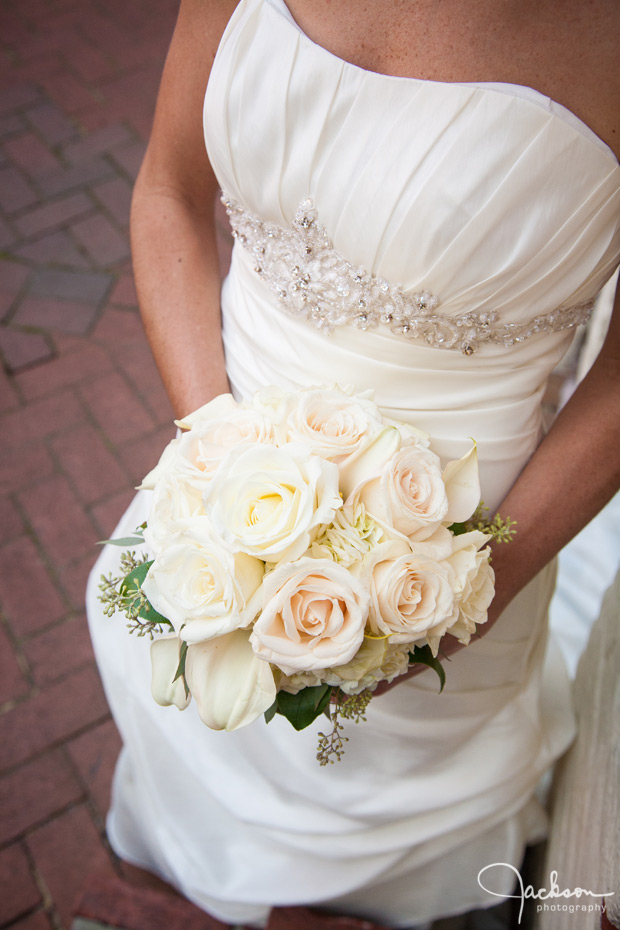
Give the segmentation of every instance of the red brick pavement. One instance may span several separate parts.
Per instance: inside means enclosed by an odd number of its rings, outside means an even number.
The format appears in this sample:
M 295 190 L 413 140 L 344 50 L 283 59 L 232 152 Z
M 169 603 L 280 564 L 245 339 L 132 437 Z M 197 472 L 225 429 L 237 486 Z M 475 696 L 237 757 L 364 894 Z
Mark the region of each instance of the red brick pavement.
M 96 556 L 96 541 L 109 535 L 132 495 L 136 480 L 150 468 L 171 432 L 171 410 L 142 333 L 131 270 L 127 230 L 131 191 L 149 131 L 158 79 L 176 14 L 177 0 L 130 3 L 120 0 L 5 0 L 0 9 L 0 504 L 0 926 L 22 930 L 69 930 L 75 899 L 92 870 L 121 872 L 105 841 L 104 826 L 111 776 L 120 741 L 101 690 L 83 613 L 85 579 Z

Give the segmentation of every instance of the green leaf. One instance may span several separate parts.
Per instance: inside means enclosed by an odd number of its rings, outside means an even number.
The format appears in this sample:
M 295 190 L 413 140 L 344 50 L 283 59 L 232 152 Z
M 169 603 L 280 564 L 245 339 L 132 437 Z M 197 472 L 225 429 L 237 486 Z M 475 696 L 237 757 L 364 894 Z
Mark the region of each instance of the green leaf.
M 266 723 L 270 722 L 276 714 L 278 710 L 278 703 L 277 696 L 272 705 L 264 712 L 264 716 Z
M 286 717 L 296 730 L 301 730 L 307 727 L 320 715 L 329 702 L 332 688 L 328 684 L 323 686 L 309 687 L 303 689 L 295 695 L 282 691 L 278 693 L 276 698 L 277 712 Z
M 446 679 L 445 672 L 441 663 L 437 658 L 433 656 L 430 646 L 426 645 L 422 647 L 415 645 L 413 652 L 409 651 L 409 664 L 422 664 L 434 669 L 440 680 L 440 694 L 444 687 Z
M 179 663 L 174 677 L 173 682 L 177 681 L 181 676 L 184 676 L 185 672 L 185 665 L 188 647 L 188 644 L 182 639 L 180 647 L 180 654 Z
M 184 641 L 181 641 L 179 662 L 173 681 L 174 682 L 182 677 L 186 697 L 189 697 L 189 689 L 185 677 L 185 667 L 188 648 L 188 644 Z
M 140 545 L 143 545 L 145 541 L 142 536 L 137 536 L 133 537 L 127 537 L 97 541 L 96 545 L 113 545 L 121 547 Z
M 153 563 L 153 560 L 141 563 L 129 572 L 120 583 L 120 593 L 124 595 L 135 592 L 136 588 L 140 588 L 145 579 L 149 569 Z
M 141 586 L 145 579 L 153 560 L 141 563 L 124 577 L 119 586 L 119 590 L 121 595 L 129 600 L 140 590 L 143 602 L 138 612 L 138 618 L 157 624 L 172 626 L 171 621 L 156 610 L 151 604 L 141 590 Z
M 153 623 L 166 625 L 172 627 L 171 621 L 158 612 L 145 597 L 144 602 L 138 613 L 139 618 Z
M 452 532 L 454 536 L 458 536 L 464 534 L 468 532 L 468 527 L 466 523 L 463 522 L 459 523 L 453 523 L 447 528 Z

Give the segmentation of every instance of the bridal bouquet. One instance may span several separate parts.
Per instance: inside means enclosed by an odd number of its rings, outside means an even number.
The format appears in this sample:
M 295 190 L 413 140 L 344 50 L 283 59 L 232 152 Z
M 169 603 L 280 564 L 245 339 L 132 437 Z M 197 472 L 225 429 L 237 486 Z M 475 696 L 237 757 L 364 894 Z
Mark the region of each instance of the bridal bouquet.
M 158 464 L 140 486 L 152 492 L 149 517 L 133 538 L 113 541 L 121 545 L 145 544 L 149 556 L 127 551 L 121 558 L 121 576 L 102 579 L 102 596 L 108 615 L 121 608 L 133 630 L 151 636 L 152 692 L 157 703 L 185 708 L 193 697 L 202 721 L 210 728 L 231 730 L 247 725 L 261 715 L 284 714 L 300 730 L 323 712 L 332 719 L 332 735 L 320 734 L 319 759 L 323 763 L 340 757 L 344 740 L 341 718 L 360 719 L 376 685 L 405 673 L 412 662 L 425 662 L 444 676 L 437 657 L 442 637 L 449 632 L 465 645 L 486 616 L 494 591 L 486 533 L 467 525 L 480 502 L 476 449 L 443 468 L 426 435 L 409 425 L 384 418 L 369 393 L 357 394 L 335 387 L 286 392 L 272 387 L 258 391 L 250 401 L 238 403 L 229 394 L 220 396 L 177 423 L 182 433 L 167 446 Z

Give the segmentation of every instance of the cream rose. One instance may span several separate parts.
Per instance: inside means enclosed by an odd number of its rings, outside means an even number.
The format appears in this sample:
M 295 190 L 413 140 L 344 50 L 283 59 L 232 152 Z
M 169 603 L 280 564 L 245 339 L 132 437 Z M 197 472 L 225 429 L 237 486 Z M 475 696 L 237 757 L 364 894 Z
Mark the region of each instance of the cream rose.
M 428 632 L 432 630 L 436 636 L 442 626 L 446 629 L 454 617 L 454 595 L 449 567 L 445 564 L 408 552 L 377 560 L 372 568 L 370 579 L 371 601 L 369 616 L 369 627 L 374 635 L 388 635 L 392 643 L 415 643 L 426 639 Z M 398 543 L 386 550 L 392 553 L 401 547 Z
M 444 519 L 448 510 L 448 501 L 440 467 L 439 458 L 429 450 L 413 445 L 398 450 L 383 468 L 380 474 L 361 484 L 354 493 L 354 499 L 364 504 L 368 513 L 404 535 L 417 539 L 423 539 L 432 534 Z
M 265 577 L 263 584 L 264 607 L 254 624 L 251 636 L 252 647 L 258 656 L 274 664 L 288 675 L 301 671 L 326 668 L 347 663 L 355 654 L 362 642 L 369 604 L 369 596 L 365 587 L 344 568 L 329 560 L 304 557 L 295 562 L 281 565 Z
M 234 446 L 244 443 L 276 443 L 274 418 L 266 411 L 256 409 L 250 405 L 236 402 L 230 393 L 218 396 L 202 407 L 175 423 L 183 432 L 167 445 L 157 465 L 143 479 L 139 489 L 153 489 L 161 478 L 169 472 L 185 476 L 188 481 L 200 487 L 207 482 L 228 450 Z
M 454 538 L 454 551 L 448 560 L 453 570 L 456 601 L 458 612 L 457 618 L 448 631 L 467 646 L 477 626 L 486 622 L 490 605 L 494 596 L 494 573 L 489 561 L 490 551 L 489 547 L 481 548 L 490 538 L 477 530 Z
M 267 412 L 257 410 L 250 406 L 238 403 L 229 395 L 222 395 L 182 421 L 177 421 L 181 425 L 189 424 L 191 428 L 180 437 L 177 453 L 179 461 L 177 467 L 184 468 L 193 480 L 203 483 L 212 477 L 217 468 L 230 449 L 247 444 L 276 444 L 276 431 L 274 422 Z
M 206 523 L 198 529 L 181 533 L 154 560 L 142 585 L 143 591 L 154 608 L 171 621 L 178 635 L 189 644 L 219 636 L 248 625 L 256 615 L 249 601 L 260 586 L 264 571 L 263 563 L 243 553 L 230 554 Z
M 281 448 L 265 446 L 244 447 L 231 450 L 210 485 L 205 501 L 215 529 L 232 551 L 241 551 L 268 562 L 289 561 L 299 557 L 309 546 L 318 527 L 331 521 L 342 503 L 338 490 L 338 471 L 336 465 L 309 454 L 307 448 L 288 445 Z
M 367 438 L 383 428 L 382 418 L 376 405 L 367 395 L 359 394 L 354 397 L 337 386 L 329 389 L 310 389 L 292 395 L 293 404 L 287 418 L 288 441 L 308 443 L 314 454 L 339 463 L 356 451 Z

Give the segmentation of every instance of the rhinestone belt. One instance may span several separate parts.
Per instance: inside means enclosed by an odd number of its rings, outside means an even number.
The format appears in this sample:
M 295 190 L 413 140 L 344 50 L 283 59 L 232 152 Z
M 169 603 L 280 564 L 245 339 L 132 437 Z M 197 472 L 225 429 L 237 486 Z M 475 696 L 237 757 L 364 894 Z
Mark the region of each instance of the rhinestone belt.
M 537 316 L 527 322 L 502 323 L 497 312 L 467 312 L 451 316 L 438 311 L 439 299 L 426 291 L 405 294 L 401 288 L 354 265 L 336 251 L 309 198 L 301 203 L 289 229 L 267 222 L 247 210 L 224 193 L 222 199 L 230 219 L 234 237 L 253 257 L 255 271 L 276 295 L 284 311 L 328 334 L 337 327 L 351 325 L 362 330 L 384 326 L 394 334 L 410 339 L 421 339 L 434 348 L 459 350 L 469 357 L 480 345 L 493 344 L 508 347 L 538 334 L 558 332 L 588 322 L 594 304 L 592 300 Z

